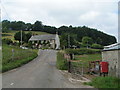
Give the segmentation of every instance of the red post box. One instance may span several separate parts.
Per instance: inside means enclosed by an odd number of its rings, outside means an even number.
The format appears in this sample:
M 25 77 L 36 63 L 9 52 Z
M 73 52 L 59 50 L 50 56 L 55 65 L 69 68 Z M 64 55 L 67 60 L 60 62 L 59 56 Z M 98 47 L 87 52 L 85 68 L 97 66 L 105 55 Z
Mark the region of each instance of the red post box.
M 100 62 L 100 72 L 103 73 L 108 73 L 108 62 Z

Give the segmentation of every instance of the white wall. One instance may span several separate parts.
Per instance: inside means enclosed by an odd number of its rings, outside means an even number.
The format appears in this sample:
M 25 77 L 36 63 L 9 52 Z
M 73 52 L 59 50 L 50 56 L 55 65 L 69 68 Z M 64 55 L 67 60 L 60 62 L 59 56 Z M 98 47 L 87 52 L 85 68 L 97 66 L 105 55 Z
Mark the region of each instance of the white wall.
M 119 72 L 120 68 L 120 54 L 119 56 L 120 50 L 112 50 L 110 51 L 103 51 L 102 54 L 102 61 L 107 61 L 109 64 L 109 75 L 113 76 L 117 76 L 117 78 L 119 74 L 120 76 L 120 70 Z M 119 65 L 118 66 L 118 64 L 119 64 Z

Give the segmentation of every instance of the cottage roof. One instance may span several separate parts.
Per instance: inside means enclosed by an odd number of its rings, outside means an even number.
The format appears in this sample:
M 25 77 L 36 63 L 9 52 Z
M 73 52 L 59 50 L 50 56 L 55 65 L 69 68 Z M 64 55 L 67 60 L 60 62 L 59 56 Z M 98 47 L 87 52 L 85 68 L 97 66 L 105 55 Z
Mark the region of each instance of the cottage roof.
M 120 49 L 120 43 L 116 43 L 111 45 L 105 46 L 104 45 L 104 50 L 113 50 Z
M 33 36 L 28 40 L 31 41 L 44 40 L 51 40 L 55 39 L 56 35 L 48 34 L 44 35 L 37 35 Z

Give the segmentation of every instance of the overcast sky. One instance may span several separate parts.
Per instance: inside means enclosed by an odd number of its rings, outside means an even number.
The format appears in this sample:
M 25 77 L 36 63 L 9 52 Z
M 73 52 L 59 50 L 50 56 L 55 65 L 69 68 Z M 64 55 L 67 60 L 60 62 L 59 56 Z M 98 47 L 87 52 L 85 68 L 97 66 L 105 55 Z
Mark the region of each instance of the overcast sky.
M 77 26 L 82 26 L 84 25 L 90 27 L 95 28 L 108 34 L 113 35 L 117 38 L 118 36 L 118 1 L 120 0 L 2 0 L 2 20 L 6 19 L 8 20 L 15 21 L 13 20 L 20 21 L 18 20 L 23 21 L 27 23 L 33 23 L 37 20 L 42 21 L 43 24 L 45 25 L 49 25 L 59 27 L 63 25 L 65 25 L 70 26 L 68 25 Z

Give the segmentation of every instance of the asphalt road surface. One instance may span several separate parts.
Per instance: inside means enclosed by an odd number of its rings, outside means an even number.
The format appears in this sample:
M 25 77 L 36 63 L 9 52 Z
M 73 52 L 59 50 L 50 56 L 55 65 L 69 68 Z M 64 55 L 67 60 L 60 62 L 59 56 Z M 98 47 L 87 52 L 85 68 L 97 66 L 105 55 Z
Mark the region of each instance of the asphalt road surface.
M 39 53 L 38 57 L 32 61 L 25 65 L 16 69 L 12 70 L 2 74 L 2 78 L 3 88 L 90 88 L 89 86 L 85 86 L 85 85 L 73 83 L 68 80 L 69 79 L 65 77 L 56 67 L 56 51 L 52 50 L 41 50 Z

